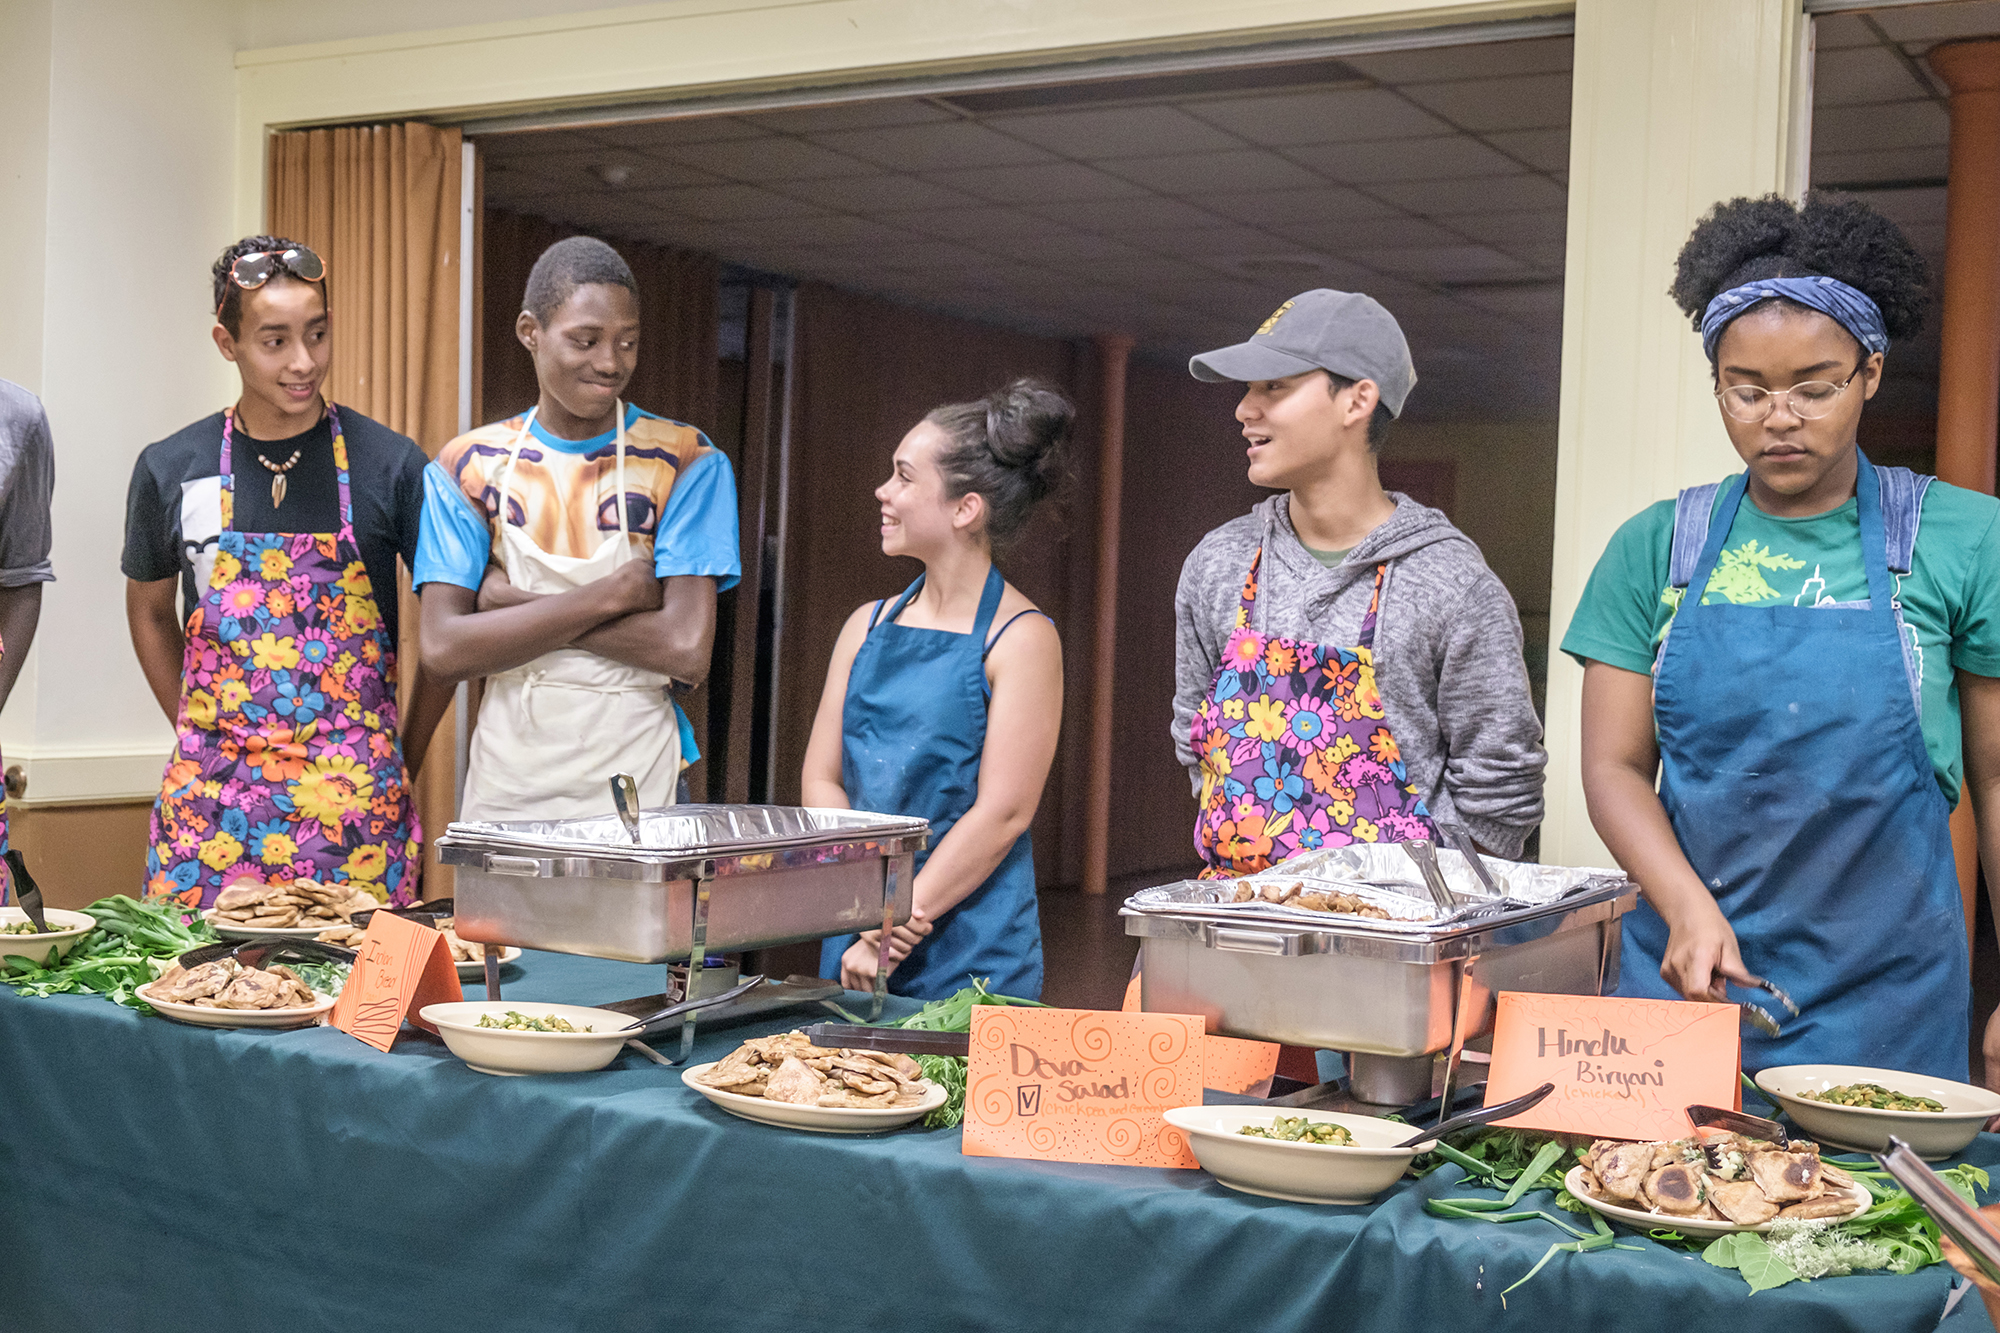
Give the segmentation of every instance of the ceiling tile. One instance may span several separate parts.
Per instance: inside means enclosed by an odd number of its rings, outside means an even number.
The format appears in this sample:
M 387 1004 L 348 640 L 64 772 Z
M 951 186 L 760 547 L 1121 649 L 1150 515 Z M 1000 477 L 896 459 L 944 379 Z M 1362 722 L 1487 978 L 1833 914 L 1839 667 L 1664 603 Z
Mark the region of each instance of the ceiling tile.
M 1525 272 L 1526 268 L 1520 261 L 1487 246 L 1457 245 L 1354 251 L 1350 256 L 1354 261 L 1393 275 L 1424 280 L 1498 276 Z
M 1029 263 L 1072 265 L 1076 263 L 1101 261 L 1140 262 L 1146 258 L 1146 251 L 1101 236 L 1066 231 L 1031 233 L 1019 236 L 982 238 L 978 244 L 982 250 Z
M 1570 133 L 1567 128 L 1500 132 L 1483 136 L 1490 145 L 1537 170 L 1552 172 L 1564 172 L 1568 170 L 1570 154 Z
M 1235 190 L 1269 190 L 1308 187 L 1321 183 L 1320 177 L 1275 153 L 1251 149 L 1166 157 L 1121 159 L 1099 163 L 1104 170 L 1167 195 L 1205 194 Z
M 479 136 L 476 140 L 481 158 L 489 165 L 495 162 L 527 158 L 540 158 L 555 155 L 585 155 L 604 152 L 607 146 L 594 135 L 587 136 L 583 132 L 556 130 Z
M 828 133 L 842 130 L 952 121 L 959 118 L 924 100 L 894 99 L 762 113 L 755 118 L 758 124 L 783 133 L 800 134 Z
M 1010 208 L 985 207 L 902 212 L 883 214 L 884 220 L 909 230 L 946 238 L 960 238 L 975 242 L 983 237 L 1047 233 L 1050 225 L 1042 219 Z
M 1476 131 L 1495 131 L 1568 126 L 1570 116 L 1571 79 L 1566 73 L 1412 86 L 1405 95 L 1458 125 Z
M 1243 146 L 1238 138 L 1169 105 L 1106 108 L 1026 115 L 1011 115 L 986 121 L 992 128 L 1071 158 L 1093 160 L 1115 157 L 1144 157 L 1226 150 Z
M 1946 218 L 1946 190 L 1942 187 L 1914 189 L 1874 191 L 1866 193 L 1866 202 L 1874 209 L 1902 226 L 1925 224 L 1942 224 Z
M 1286 248 L 1286 241 L 1270 232 L 1246 227 L 1226 226 L 1197 230 L 1170 228 L 1154 232 L 1139 231 L 1120 233 L 1120 239 L 1131 246 L 1152 252 L 1198 260 L 1220 255 L 1265 253 Z
M 813 246 L 828 249 L 865 247 L 882 248 L 913 240 L 910 232 L 869 219 L 835 214 L 814 214 L 806 216 L 784 216 L 749 218 L 734 221 L 729 225 L 744 239 L 771 246 Z
M 995 202 L 1024 204 L 1048 201 L 1068 201 L 1137 196 L 1144 192 L 1137 186 L 1080 163 L 1050 162 L 1038 164 L 928 173 L 927 179 Z
M 486 183 L 488 202 L 503 205 L 508 198 L 552 193 L 575 194 L 627 193 L 718 183 L 720 178 L 694 168 L 666 162 L 630 150 L 599 148 L 589 156 L 563 154 L 516 158 L 487 164 Z M 594 170 L 601 167 L 626 172 L 622 184 L 612 187 Z
M 771 132 L 760 124 L 732 116 L 702 116 L 647 122 L 633 122 L 612 126 L 593 127 L 580 133 L 601 144 L 649 149 L 674 145 L 766 137 Z M 482 148 L 500 138 L 533 138 L 535 132 L 525 132 L 520 135 L 485 136 L 479 140 Z
M 883 266 L 894 269 L 952 269 L 972 263 L 984 262 L 986 257 L 981 251 L 948 241 L 932 238 L 915 238 L 878 250 L 874 255 Z
M 1957 38 L 1978 37 L 2000 34 L 2000 4 L 1987 0 L 1983 3 L 1949 3 L 1916 5 L 1878 10 L 1871 15 L 1891 39 L 1900 43 L 1928 43 Z
M 1282 288 L 1294 293 L 1315 288 L 1356 290 L 1376 276 L 1370 270 L 1335 256 L 1299 247 L 1270 247 L 1258 252 L 1223 254 L 1201 258 L 1198 263 L 1211 273 L 1248 283 L 1264 294 Z
M 1068 201 L 1026 205 L 1027 210 L 1040 217 L 1086 231 L 1113 234 L 1133 230 L 1156 230 L 1168 227 L 1196 229 L 1225 225 L 1228 219 L 1191 202 L 1146 195 L 1137 195 L 1129 198 Z
M 1254 97 L 1190 104 L 1188 111 L 1254 143 L 1272 146 L 1426 136 L 1449 133 L 1452 128 L 1387 89 L 1339 89 L 1314 92 Z
M 1561 210 L 1542 210 L 1527 212 L 1490 212 L 1453 216 L 1447 225 L 1450 229 L 1476 241 L 1517 253 L 1525 246 L 1552 244 L 1561 246 L 1566 238 L 1566 212 Z
M 1825 151 L 1827 145 L 1822 141 L 1816 143 L 1811 165 L 1811 184 L 1821 188 L 1836 188 L 1845 183 L 1943 178 L 1948 172 L 1948 149 L 1943 145 L 1915 149 L 1885 150 L 1846 153 Z
M 1559 281 L 1546 284 L 1518 287 L 1473 288 L 1458 292 L 1459 299 L 1493 313 L 1529 321 L 1551 329 L 1559 338 L 1564 296 L 1563 286 Z
M 817 206 L 838 211 L 870 214 L 969 207 L 975 207 L 981 202 L 972 196 L 911 176 L 879 173 L 864 176 L 771 183 L 772 190 Z
M 767 139 L 678 146 L 662 150 L 662 157 L 734 180 L 756 182 L 774 182 L 875 175 L 876 167 L 857 158 L 795 138 L 776 136 Z
M 1518 74 L 1569 73 L 1573 64 L 1573 38 L 1560 37 L 1430 48 L 1348 57 L 1343 61 L 1381 83 L 1404 84 L 1486 78 Z
M 1845 48 L 1880 45 L 1878 39 L 1858 14 L 1832 14 L 1818 17 L 1815 21 L 1813 41 L 1817 53 Z
M 893 170 L 919 172 L 1052 161 L 1049 153 L 970 121 L 954 121 L 874 129 L 858 129 L 813 135 L 814 141 L 839 152 L 857 156 Z
M 1904 149 L 1944 145 L 1948 140 L 1949 116 L 1943 107 L 1929 99 L 1862 107 L 1835 107 L 1815 115 L 1813 133 L 1815 156 L 1822 152 L 1853 152 L 1882 149 Z
M 1356 249 L 1419 246 L 1451 246 L 1464 244 L 1464 239 L 1455 232 L 1435 223 L 1402 215 L 1387 215 L 1379 217 L 1334 221 L 1305 221 L 1274 226 L 1273 231 L 1287 239 L 1335 254 L 1344 254 Z
M 1520 164 L 1468 135 L 1457 135 L 1438 138 L 1406 139 L 1347 144 L 1304 145 L 1285 150 L 1286 156 L 1331 179 L 1357 184 L 1502 175 L 1520 171 Z
M 710 221 L 732 221 L 742 219 L 810 215 L 818 211 L 810 206 L 759 187 L 742 184 L 731 184 L 654 192 L 646 198 L 657 206 L 668 211 Z
M 1566 205 L 1565 189 L 1543 176 L 1523 174 L 1466 180 L 1390 183 L 1369 187 L 1369 192 L 1392 204 L 1418 214 L 1437 217 L 1487 212 L 1559 209 Z
M 1816 56 L 1813 75 L 1813 97 L 1816 116 L 1824 113 L 1825 108 L 1892 102 L 1931 96 L 1934 90 L 1926 80 L 1920 81 L 1893 49 L 1877 46 L 1822 52 Z
M 1378 200 L 1344 186 L 1322 186 L 1304 190 L 1246 191 L 1225 195 L 1189 197 L 1188 203 L 1246 224 L 1267 226 L 1290 222 L 1323 222 L 1392 215 L 1398 211 Z

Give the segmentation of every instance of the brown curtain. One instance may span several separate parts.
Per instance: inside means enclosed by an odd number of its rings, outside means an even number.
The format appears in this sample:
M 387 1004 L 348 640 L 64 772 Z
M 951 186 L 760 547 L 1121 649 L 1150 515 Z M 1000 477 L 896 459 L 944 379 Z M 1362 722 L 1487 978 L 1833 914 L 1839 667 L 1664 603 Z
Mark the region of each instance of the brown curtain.
M 460 130 L 412 123 L 276 133 L 270 137 L 265 224 L 271 233 L 310 245 L 326 262 L 333 349 L 328 396 L 410 436 L 432 456 L 458 432 L 461 142 Z M 414 795 L 426 836 L 425 897 L 449 894 L 448 872 L 440 872 L 432 845 L 454 814 L 455 728 L 449 713 L 432 740 Z M 402 686 L 405 698 L 419 668 L 418 611 L 403 570 L 400 589 Z
M 549 245 L 573 235 L 594 235 L 614 246 L 629 264 L 639 285 L 642 327 L 639 364 L 627 392 L 627 399 L 649 411 L 709 429 L 716 418 L 718 399 L 718 306 L 720 267 L 715 257 L 609 236 L 535 217 L 495 209 L 485 212 L 481 281 L 484 294 L 482 421 L 498 420 L 530 407 L 539 396 L 532 364 L 515 335 L 515 325 L 532 264 Z
M 1035 375 L 1076 397 L 1090 366 L 1072 343 L 975 323 L 814 284 L 797 290 L 793 417 L 789 467 L 784 621 L 777 717 L 776 799 L 786 804 L 799 801 L 803 756 L 835 640 L 856 605 L 901 591 L 920 570 L 914 561 L 884 557 L 877 542 L 878 504 L 873 495 L 903 434 L 936 405 L 976 398 L 1020 375 Z M 1088 415 L 1079 415 L 1072 470 L 1086 474 L 1068 494 L 1041 507 L 1017 542 L 997 558 L 1004 575 L 1052 617 L 1067 647 L 1065 717 L 1059 748 L 1033 827 L 1038 879 L 1045 884 L 1077 883 L 1079 851 L 1065 828 L 1067 805 L 1081 809 L 1082 785 L 1069 783 L 1084 749 L 1092 604 L 1087 582 L 1091 566 L 1091 504 L 1085 493 L 1093 435 Z

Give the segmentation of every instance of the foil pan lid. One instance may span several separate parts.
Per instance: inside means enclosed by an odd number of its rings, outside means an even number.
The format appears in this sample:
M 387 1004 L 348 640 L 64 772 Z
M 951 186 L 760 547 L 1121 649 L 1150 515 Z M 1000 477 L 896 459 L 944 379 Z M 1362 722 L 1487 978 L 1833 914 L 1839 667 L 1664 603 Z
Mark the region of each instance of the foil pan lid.
M 1452 929 L 1473 923 L 1498 925 L 1513 917 L 1531 915 L 1561 900 L 1616 896 L 1635 887 L 1622 871 L 1548 866 L 1485 858 L 1486 866 L 1504 897 L 1489 899 L 1464 857 L 1441 847 L 1436 854 L 1450 889 L 1470 901 L 1449 915 L 1438 911 L 1411 858 L 1396 844 L 1362 844 L 1304 854 L 1254 875 L 1223 879 L 1185 881 L 1142 890 L 1125 900 L 1126 912 L 1240 921 L 1257 920 L 1273 925 L 1313 924 L 1322 928 L 1399 934 Z M 1239 884 L 1255 888 L 1300 884 L 1307 892 L 1348 894 L 1387 913 L 1386 919 L 1347 912 L 1315 911 L 1261 900 L 1233 902 Z
M 675 858 L 740 855 L 768 849 L 922 837 L 929 832 L 928 820 L 844 809 L 752 805 L 692 804 L 648 809 L 640 814 L 640 841 L 636 845 L 616 814 L 566 819 L 452 823 L 438 845 L 474 845 L 495 851 L 590 853 L 617 857 L 669 855 Z

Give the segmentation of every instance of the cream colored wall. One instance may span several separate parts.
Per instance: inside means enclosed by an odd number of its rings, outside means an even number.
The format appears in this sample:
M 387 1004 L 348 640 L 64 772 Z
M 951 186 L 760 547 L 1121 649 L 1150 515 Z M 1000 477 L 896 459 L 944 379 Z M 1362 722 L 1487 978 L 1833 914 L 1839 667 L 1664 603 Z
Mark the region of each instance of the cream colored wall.
M 1647 504 L 1732 469 L 1735 459 L 1719 426 L 1697 337 L 1665 296 L 1675 256 L 1697 216 L 1721 199 L 1795 188 L 1803 178 L 1807 143 L 1801 122 L 1811 101 L 1799 68 L 1810 29 L 1795 0 L 1577 0 L 1561 406 L 1558 442 L 1551 638 L 1559 644 L 1591 568 L 1618 525 Z M 1581 668 L 1551 653 L 1548 709 L 1549 787 L 1543 858 L 1569 864 L 1612 864 L 1585 812 L 1579 764 Z

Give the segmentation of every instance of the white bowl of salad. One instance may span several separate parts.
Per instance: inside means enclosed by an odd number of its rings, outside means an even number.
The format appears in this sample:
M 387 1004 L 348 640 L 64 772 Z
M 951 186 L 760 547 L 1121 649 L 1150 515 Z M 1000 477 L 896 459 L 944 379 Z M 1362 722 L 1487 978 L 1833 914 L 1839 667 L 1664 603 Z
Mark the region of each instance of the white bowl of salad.
M 1395 1183 L 1419 1150 L 1395 1146 L 1418 1132 L 1414 1126 L 1363 1115 L 1303 1109 L 1295 1114 L 1245 1106 L 1189 1106 L 1164 1111 L 1166 1122 L 1185 1133 L 1198 1163 L 1227 1188 L 1293 1202 L 1364 1205 Z
M 2000 1114 L 2000 1094 L 1972 1085 L 1889 1069 L 1819 1064 L 1766 1068 L 1754 1080 L 1808 1136 L 1836 1147 L 1864 1151 L 1885 1151 L 1892 1134 L 1928 1160 L 1947 1158 L 1967 1148 L 1989 1118 Z
M 629 1016 L 598 1008 L 527 1001 L 470 1001 L 428 1005 L 419 1017 L 436 1028 L 450 1050 L 478 1072 L 497 1075 L 587 1072 L 602 1068 L 615 1059 L 627 1038 L 638 1035 Z
M 35 966 L 45 965 L 53 948 L 58 962 L 96 925 L 95 919 L 84 912 L 45 908 L 43 915 L 49 932 L 37 934 L 24 911 L 16 906 L 0 907 L 0 959 L 20 958 Z

